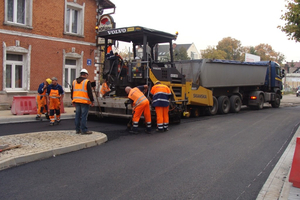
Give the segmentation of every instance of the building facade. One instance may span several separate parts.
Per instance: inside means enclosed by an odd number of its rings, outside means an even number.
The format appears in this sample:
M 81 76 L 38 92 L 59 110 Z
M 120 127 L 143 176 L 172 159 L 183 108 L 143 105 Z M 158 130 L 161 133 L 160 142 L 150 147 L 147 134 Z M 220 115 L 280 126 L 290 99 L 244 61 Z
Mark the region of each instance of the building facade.
M 57 77 L 59 84 L 63 86 L 65 93 L 64 103 L 71 103 L 70 94 L 70 85 L 75 78 L 79 76 L 79 72 L 83 68 L 87 69 L 91 75 L 89 78 L 93 82 L 95 69 L 94 62 L 94 51 L 96 50 L 95 35 L 96 37 L 95 27 L 97 23 L 97 19 L 99 4 L 104 0 L 67 0 L 45 1 L 23 0 L 4 0 L 0 2 L 0 8 L 3 14 L 0 17 L 0 35 L 2 47 L 0 50 L 0 62 L 3 66 L 0 70 L 0 104 L 1 108 L 10 108 L 12 102 L 13 96 L 36 96 L 38 87 L 46 78 Z

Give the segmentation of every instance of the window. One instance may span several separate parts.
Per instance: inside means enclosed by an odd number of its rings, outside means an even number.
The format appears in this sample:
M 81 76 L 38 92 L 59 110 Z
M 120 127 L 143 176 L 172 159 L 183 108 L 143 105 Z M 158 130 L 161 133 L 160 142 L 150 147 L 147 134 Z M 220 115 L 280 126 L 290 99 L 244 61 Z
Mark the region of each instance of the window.
M 23 55 L 7 54 L 6 57 L 6 82 L 5 87 L 8 89 L 14 89 L 23 88 L 24 84 L 24 69 L 23 71 L 24 66 Z
M 66 2 L 65 19 L 65 33 L 67 34 L 78 35 L 83 36 L 84 24 L 84 8 L 85 4 L 82 6 L 76 3 L 70 2 Z
M 69 86 L 72 85 L 73 81 L 74 80 L 76 79 L 77 69 L 77 65 L 76 60 L 66 59 L 65 62 L 65 79 L 64 88 L 69 89 L 70 89 Z
M 31 26 L 32 24 L 32 0 L 5 0 L 5 24 L 20 26 Z

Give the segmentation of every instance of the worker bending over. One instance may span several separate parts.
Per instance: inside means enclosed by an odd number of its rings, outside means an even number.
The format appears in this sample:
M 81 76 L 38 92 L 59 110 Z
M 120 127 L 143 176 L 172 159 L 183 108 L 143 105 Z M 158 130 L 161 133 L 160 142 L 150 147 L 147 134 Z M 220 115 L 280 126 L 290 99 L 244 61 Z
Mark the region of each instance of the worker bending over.
M 100 93 L 104 99 L 105 97 L 106 96 L 110 93 L 111 89 L 109 88 L 109 84 L 106 78 L 101 87 Z
M 167 131 L 168 131 L 169 117 L 169 100 L 171 96 L 171 92 L 168 86 L 162 84 L 158 81 L 156 81 L 150 92 L 153 96 L 152 101 L 152 106 L 155 107 L 156 114 L 157 120 L 157 127 L 156 131 L 160 132 Z
M 59 123 L 60 123 L 60 105 L 64 95 L 64 91 L 62 87 L 62 86 L 57 83 L 57 79 L 56 77 L 52 77 L 52 84 L 47 87 L 47 97 L 49 104 L 49 109 L 50 125 L 54 125 L 55 121 L 54 113 L 55 115 L 56 113 L 56 122 Z
M 46 79 L 46 80 L 39 85 L 37 98 L 37 102 L 38 106 L 36 119 L 39 120 L 41 119 L 41 115 L 44 114 L 45 114 L 47 119 L 49 119 L 47 103 L 46 92 L 47 92 L 47 88 L 52 82 L 53 81 L 49 78 Z
M 148 100 L 144 94 L 147 91 L 148 87 L 147 85 L 141 85 L 143 86 L 139 86 L 132 88 L 128 86 L 124 89 L 128 95 L 128 99 L 129 98 L 132 104 L 132 110 L 133 114 L 132 119 L 132 127 L 131 132 L 134 133 L 138 133 L 138 125 L 141 115 L 144 113 L 145 120 L 146 124 L 146 128 L 145 132 L 147 133 L 151 133 L 151 117 L 149 101 Z

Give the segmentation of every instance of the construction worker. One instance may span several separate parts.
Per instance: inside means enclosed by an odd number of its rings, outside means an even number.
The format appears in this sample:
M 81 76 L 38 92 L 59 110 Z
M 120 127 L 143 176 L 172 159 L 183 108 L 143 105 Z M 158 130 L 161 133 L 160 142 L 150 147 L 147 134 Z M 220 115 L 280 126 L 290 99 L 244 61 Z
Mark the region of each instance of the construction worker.
M 171 96 L 171 92 L 168 86 L 162 84 L 158 81 L 156 81 L 150 92 L 153 96 L 152 101 L 152 106 L 155 107 L 156 114 L 157 120 L 157 127 L 156 131 L 160 132 L 167 131 L 168 131 L 169 117 L 169 100 Z
M 55 115 L 56 113 L 56 121 L 58 125 L 60 122 L 60 103 L 62 100 L 64 95 L 64 91 L 62 87 L 62 86 L 57 83 L 57 79 L 56 77 L 52 77 L 52 84 L 51 84 L 47 87 L 47 91 L 46 93 L 48 102 L 49 102 L 49 110 L 50 125 L 54 125 L 55 121 L 54 113 Z
M 109 87 L 109 85 L 107 80 L 106 78 L 101 87 L 100 94 L 101 94 L 104 99 L 106 95 L 107 96 L 111 90 Z
M 114 55 L 112 49 L 112 43 L 109 43 L 107 47 L 106 54 L 106 56 L 107 58 L 113 56 Z
M 124 89 L 128 95 L 129 100 L 132 105 L 133 114 L 132 119 L 132 127 L 131 132 L 136 134 L 137 133 L 138 125 L 141 115 L 144 113 L 145 120 L 146 124 L 146 128 L 145 132 L 147 133 L 151 133 L 151 117 L 149 101 L 148 100 L 144 94 L 147 91 L 148 87 L 147 85 L 141 85 L 143 86 L 139 86 L 132 88 L 128 86 Z
M 46 79 L 46 80 L 39 85 L 37 98 L 37 102 L 38 106 L 36 119 L 39 120 L 41 119 L 41 115 L 44 114 L 45 114 L 46 118 L 49 119 L 47 103 L 46 92 L 47 92 L 47 88 L 52 82 L 53 81 L 49 78 Z
M 91 82 L 87 79 L 88 75 L 88 71 L 86 69 L 82 69 L 80 72 L 80 77 L 73 81 L 71 92 L 72 103 L 74 107 L 75 105 L 76 111 L 75 118 L 76 134 L 92 134 L 92 132 L 88 130 L 87 126 L 86 126 L 89 108 L 91 106 L 89 105 L 94 106 L 94 100 L 92 90 Z

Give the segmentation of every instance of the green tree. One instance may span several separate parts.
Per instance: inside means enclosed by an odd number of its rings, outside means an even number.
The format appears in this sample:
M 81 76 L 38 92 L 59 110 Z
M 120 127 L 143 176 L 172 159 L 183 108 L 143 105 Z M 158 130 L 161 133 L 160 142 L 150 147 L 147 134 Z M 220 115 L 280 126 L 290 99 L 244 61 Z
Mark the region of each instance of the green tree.
M 241 43 L 240 41 L 230 37 L 226 37 L 228 38 L 223 38 L 222 40 L 218 42 L 217 49 L 217 50 L 221 50 L 225 52 L 227 54 L 225 59 L 230 60 L 240 60 L 241 58 Z
M 215 47 L 211 46 L 208 46 L 207 49 L 206 49 L 203 51 L 201 53 L 202 58 L 213 59 L 223 59 L 223 60 L 225 59 L 227 54 L 225 54 L 227 53 L 221 50 L 217 50 Z
M 280 19 L 284 20 L 285 22 L 284 26 L 278 26 L 279 30 L 280 28 L 282 32 L 285 32 L 288 37 L 289 40 L 294 40 L 299 43 L 300 39 L 300 0 L 284 0 L 288 3 L 284 6 L 287 8 L 287 12 L 282 15 Z
M 173 53 L 174 53 L 174 59 L 175 61 L 184 60 L 190 60 L 190 58 L 189 58 L 187 53 L 187 49 L 186 49 L 183 47 L 182 47 L 178 49 L 175 49 Z

